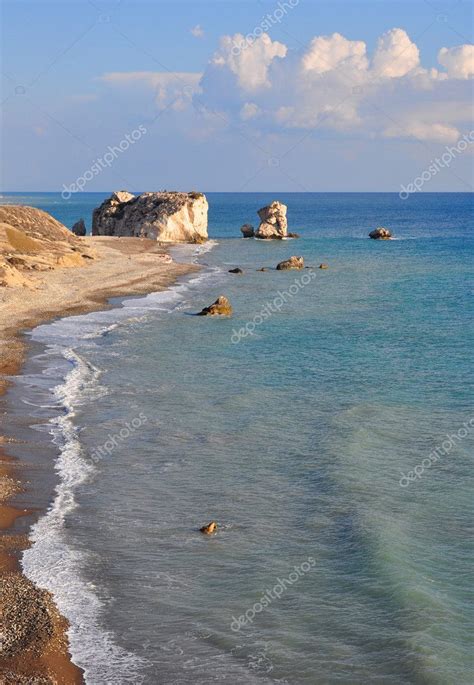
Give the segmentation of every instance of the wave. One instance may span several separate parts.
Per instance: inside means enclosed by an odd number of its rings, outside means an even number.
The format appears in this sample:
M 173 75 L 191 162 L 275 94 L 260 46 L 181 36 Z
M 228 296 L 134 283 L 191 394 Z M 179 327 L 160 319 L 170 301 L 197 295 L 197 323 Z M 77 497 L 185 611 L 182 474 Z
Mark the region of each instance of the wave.
M 53 595 L 59 610 L 68 619 L 70 626 L 68 633 L 73 661 L 85 670 L 86 683 L 140 683 L 140 671 L 145 661 L 115 644 L 113 634 L 102 627 L 100 618 L 105 604 L 84 577 L 84 569 L 88 560 L 88 555 L 70 544 L 67 532 L 67 519 L 78 506 L 75 495 L 77 488 L 96 475 L 96 469 L 85 453 L 78 437 L 78 430 L 74 424 L 75 407 L 100 396 L 102 390 L 98 381 L 101 372 L 71 349 L 65 349 L 62 356 L 73 365 L 63 384 L 55 387 L 53 394 L 64 411 L 50 420 L 50 433 L 60 452 L 55 465 L 60 481 L 55 490 L 54 500 L 45 515 L 32 527 L 30 538 L 33 544 L 23 555 L 22 564 L 25 575 L 40 587 L 49 590 Z

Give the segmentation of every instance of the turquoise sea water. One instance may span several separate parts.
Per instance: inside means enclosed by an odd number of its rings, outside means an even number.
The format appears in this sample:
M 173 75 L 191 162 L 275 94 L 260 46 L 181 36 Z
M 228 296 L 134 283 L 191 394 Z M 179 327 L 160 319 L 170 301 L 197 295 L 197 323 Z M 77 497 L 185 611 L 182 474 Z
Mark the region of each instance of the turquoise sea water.
M 183 683 L 402 684 L 466 685 L 472 683 L 472 449 L 474 442 L 472 367 L 472 196 L 465 194 L 418 194 L 403 202 L 394 194 L 280 194 L 276 197 L 287 204 L 290 229 L 301 234 L 301 239 L 274 243 L 240 239 L 239 226 L 256 219 L 256 210 L 275 197 L 270 194 L 209 194 L 211 244 L 175 248 L 175 259 L 199 262 L 204 268 L 168 292 L 117 302 L 117 309 L 63 320 L 33 330 L 34 349 L 23 379 L 8 395 L 10 403 L 26 402 L 38 416 L 32 434 L 55 443 L 57 488 L 50 510 L 32 530 L 35 543 L 22 562 L 28 575 L 53 591 L 70 624 L 73 659 L 86 670 L 86 683 Z M 82 195 L 73 207 L 55 195 L 22 196 L 21 202 L 44 208 L 69 226 L 82 215 L 86 220 L 105 195 Z M 229 296 L 235 311 L 231 319 L 215 320 L 190 316 L 221 294 Z M 292 254 L 303 255 L 308 268 L 303 272 L 277 272 L 271 267 Z M 390 228 L 398 239 L 386 243 L 368 240 L 367 233 L 379 224 Z M 220 533 L 204 538 L 196 528 L 217 519 Z M 245 269 L 243 277 L 227 273 L 234 265 Z M 313 268 L 328 262 L 329 270 Z

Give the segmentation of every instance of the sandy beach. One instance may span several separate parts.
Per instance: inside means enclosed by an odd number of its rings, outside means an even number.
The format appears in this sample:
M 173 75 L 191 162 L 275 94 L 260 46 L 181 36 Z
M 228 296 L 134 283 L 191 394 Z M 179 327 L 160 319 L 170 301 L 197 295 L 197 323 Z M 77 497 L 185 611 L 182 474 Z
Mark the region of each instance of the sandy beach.
M 83 238 L 84 245 L 97 255 L 95 259 L 85 261 L 84 266 L 29 273 L 29 287 L 10 287 L 0 289 L 0 391 L 3 395 L 20 370 L 27 350 L 23 332 L 56 317 L 84 313 L 107 306 L 108 299 L 115 296 L 138 295 L 165 289 L 179 277 L 195 269 L 193 266 L 168 262 L 166 249 L 153 240 L 130 238 L 100 237 Z M 0 627 L 4 655 L 0 663 L 1 682 L 6 684 L 34 682 L 43 683 L 73 684 L 83 682 L 81 670 L 70 662 L 66 632 L 68 622 L 57 612 L 50 593 L 37 588 L 22 575 L 19 562 L 22 551 L 28 547 L 28 537 L 15 531 L 15 520 L 32 512 L 15 506 L 15 495 L 25 488 L 20 476 L 21 466 L 17 460 L 8 455 L 8 442 L 0 435 L 0 527 L 3 533 L 0 539 L 0 570 L 2 577 L 1 605 L 4 623 Z M 35 512 L 37 518 L 42 512 Z

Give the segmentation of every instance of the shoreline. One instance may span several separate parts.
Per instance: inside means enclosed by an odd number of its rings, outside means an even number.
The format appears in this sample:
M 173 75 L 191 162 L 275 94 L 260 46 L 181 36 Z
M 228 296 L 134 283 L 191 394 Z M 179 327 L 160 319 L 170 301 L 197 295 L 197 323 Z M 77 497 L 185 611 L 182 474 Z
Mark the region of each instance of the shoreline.
M 21 374 L 29 346 L 24 334 L 43 323 L 66 317 L 115 307 L 110 302 L 111 298 L 143 295 L 168 289 L 179 277 L 198 270 L 196 265 L 163 261 L 163 256 L 169 253 L 169 249 L 149 239 L 102 237 L 87 237 L 82 240 L 98 254 L 98 259 L 82 267 L 59 269 L 37 277 L 34 282 L 35 296 L 28 298 L 27 288 L 6 288 L 1 290 L 0 313 L 0 402 L 17 375 Z M 34 492 L 34 487 L 22 482 L 21 468 L 24 461 L 8 454 L 8 440 L 0 435 L 0 552 L 1 600 L 4 616 L 1 630 L 7 637 L 2 645 L 4 654 L 0 659 L 0 673 L 5 683 L 26 683 L 35 678 L 38 683 L 54 682 L 74 685 L 84 682 L 81 669 L 72 662 L 67 639 L 68 621 L 59 614 L 50 592 L 38 588 L 22 574 L 21 555 L 29 546 L 29 535 L 15 530 L 15 523 L 22 517 L 30 517 L 28 531 L 46 509 L 23 509 L 15 505 L 15 496 L 25 492 Z

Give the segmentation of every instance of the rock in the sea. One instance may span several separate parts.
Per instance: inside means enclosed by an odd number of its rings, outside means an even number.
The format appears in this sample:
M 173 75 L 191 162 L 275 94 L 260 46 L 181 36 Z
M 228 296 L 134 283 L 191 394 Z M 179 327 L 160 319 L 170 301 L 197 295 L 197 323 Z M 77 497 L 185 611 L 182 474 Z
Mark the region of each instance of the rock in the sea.
M 297 239 L 301 237 L 300 236 L 298 233 L 290 232 L 287 235 L 288 239 L 289 238 Z
M 328 269 L 329 267 L 329 265 L 325 263 L 321 263 L 319 266 L 320 269 Z
M 75 223 L 72 227 L 72 232 L 77 236 L 78 236 L 82 237 L 86 235 L 86 228 L 84 220 L 81 218 L 80 220 Z
M 119 191 L 114 193 L 97 208 L 93 211 L 92 235 L 140 237 L 167 242 L 187 242 L 198 243 L 207 240 L 207 226 L 208 204 L 205 195 L 201 193 L 167 192 L 148 192 L 135 196 L 125 191 Z
M 244 238 L 253 238 L 255 234 L 255 230 L 253 226 L 249 224 L 244 224 L 240 229 L 242 233 Z
M 232 313 L 232 307 L 229 301 L 226 297 L 221 295 L 217 299 L 216 301 L 209 306 L 202 309 L 202 311 L 197 315 L 202 316 L 230 316 Z
M 392 238 L 392 233 L 387 228 L 381 227 L 379 227 L 368 234 L 371 239 L 382 240 L 387 240 Z
M 268 268 L 264 267 L 260 267 L 262 268 L 257 269 L 257 271 L 264 272 L 268 271 Z
M 244 273 L 242 269 L 238 267 L 232 269 L 231 270 L 230 268 L 229 273 L 238 274 L 242 274 Z
M 255 233 L 255 237 L 263 239 L 281 239 L 287 236 L 287 220 L 286 216 L 287 210 L 287 206 L 278 201 L 274 201 L 269 205 L 264 207 L 257 211 L 261 222 L 259 227 Z
M 304 269 L 304 261 L 303 257 L 299 256 L 292 256 L 287 260 L 280 262 L 275 269 L 279 270 Z
M 200 528 L 200 532 L 204 534 L 209 535 L 217 531 L 217 524 L 215 521 L 211 521 L 209 524 Z

